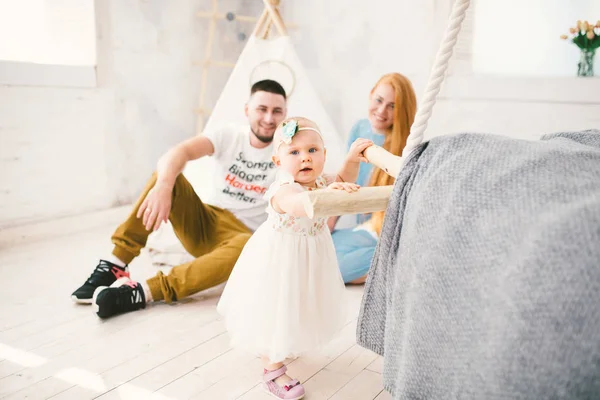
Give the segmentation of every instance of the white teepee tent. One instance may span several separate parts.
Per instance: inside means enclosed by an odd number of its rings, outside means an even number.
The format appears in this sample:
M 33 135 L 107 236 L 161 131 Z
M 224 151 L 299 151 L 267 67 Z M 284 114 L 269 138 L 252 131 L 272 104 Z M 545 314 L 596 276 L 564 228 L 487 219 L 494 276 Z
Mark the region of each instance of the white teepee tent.
M 286 31 L 276 6 L 265 0 L 266 7 L 253 34 L 249 39 L 238 59 L 234 68 L 205 126 L 204 131 L 214 130 L 231 123 L 247 124 L 247 119 L 244 114 L 244 106 L 249 96 L 250 86 L 257 81 L 264 79 L 273 79 L 282 84 L 288 94 L 288 116 L 302 116 L 314 120 L 322 130 L 327 151 L 326 172 L 333 172 L 339 167 L 345 153 L 345 144 L 323 106 L 313 87 Z M 213 195 L 213 179 L 214 163 L 209 157 L 189 163 L 184 172 L 198 194 L 205 201 L 210 202 Z M 272 20 L 280 35 L 272 39 L 262 39 L 261 28 L 269 29 L 268 19 Z
M 315 121 L 322 131 L 327 152 L 326 172 L 334 173 L 341 164 L 346 151 L 344 142 L 327 114 L 312 85 L 287 33 L 276 5 L 278 1 L 264 0 L 265 9 L 257 24 L 256 28 L 239 57 L 231 74 L 205 126 L 204 131 L 214 130 L 230 123 L 247 124 L 247 119 L 244 114 L 244 106 L 248 98 L 251 85 L 257 81 L 264 79 L 273 79 L 282 84 L 288 94 L 288 116 L 303 116 Z M 170 224 L 162 226 L 150 239 L 148 244 L 155 263 L 174 265 L 187 259 L 180 253 L 185 251 L 173 233 Z M 184 170 L 184 174 L 202 200 L 210 204 L 214 194 L 214 160 L 208 156 L 189 163 Z M 275 26 L 279 34 L 277 38 L 267 38 L 271 23 Z

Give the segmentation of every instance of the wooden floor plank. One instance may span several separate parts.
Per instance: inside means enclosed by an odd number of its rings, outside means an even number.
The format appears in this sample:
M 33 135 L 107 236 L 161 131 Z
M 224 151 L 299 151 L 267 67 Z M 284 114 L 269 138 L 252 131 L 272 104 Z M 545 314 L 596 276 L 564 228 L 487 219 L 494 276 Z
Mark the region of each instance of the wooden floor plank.
M 76 367 L 96 373 L 102 373 L 136 356 L 152 342 L 164 340 L 167 334 L 157 334 L 150 329 L 155 325 L 155 321 L 148 317 L 147 326 L 143 323 L 140 330 L 139 324 L 128 325 L 123 329 L 100 340 L 88 342 L 84 345 L 69 351 L 51 359 L 45 364 L 37 368 L 27 368 L 0 380 L 0 395 L 5 395 L 22 389 L 41 380 L 48 378 L 65 369 Z M 183 318 L 183 314 L 172 313 L 163 315 L 164 322 Z M 131 342 L 132 337 L 137 339 Z
M 383 391 L 374 399 L 377 400 L 392 400 L 392 396 L 387 392 L 385 390 L 381 390 Z
M 368 370 L 381 374 L 383 371 L 383 357 L 379 356 L 367 367 Z
M 137 377 L 175 357 L 189 352 L 202 344 L 223 333 L 223 328 L 221 324 L 214 321 L 199 331 L 198 335 L 186 335 L 186 339 L 170 342 L 164 337 L 155 342 L 147 344 L 147 348 L 143 350 L 134 350 L 125 361 L 115 364 L 115 359 L 97 359 L 95 363 L 91 365 L 84 365 L 82 369 L 95 371 L 104 370 L 95 374 L 101 381 L 103 385 L 103 393 L 125 384 Z M 76 391 L 78 386 L 74 386 L 71 390 Z
M 380 394 L 382 387 L 381 375 L 377 373 L 367 370 L 363 370 L 343 386 L 329 399 L 334 400 L 368 400 L 375 399 Z
M 256 400 L 272 398 L 261 390 L 262 367 L 259 358 L 229 346 L 229 338 L 215 309 L 223 285 L 174 304 L 157 303 L 140 311 L 104 320 L 98 319 L 90 306 L 76 305 L 70 301 L 70 293 L 85 280 L 101 256 L 109 254 L 112 246 L 109 239 L 115 226 L 107 226 L 29 244 L 24 244 L 0 251 L 0 273 L 7 282 L 6 289 L 0 292 L 0 318 L 0 399 L 102 400 L 145 399 L 155 400 L 200 399 L 235 399 Z M 356 345 L 356 323 L 363 290 L 361 286 L 348 287 L 348 323 L 329 345 L 286 362 L 290 375 L 302 381 L 307 389 L 307 399 L 375 397 L 379 400 L 390 399 L 378 383 L 382 367 L 382 359 Z M 145 252 L 131 264 L 132 278 L 142 280 L 157 273 Z
M 332 396 L 368 366 L 372 362 L 374 361 L 377 355 L 368 350 L 364 349 L 356 344 L 349 349 L 307 381 L 304 384 L 306 391 L 311 393 L 311 399 L 328 399 Z
M 3 377 L 9 376 L 22 370 L 23 368 L 22 366 L 16 363 L 7 360 L 3 360 L 5 361 L 0 362 L 0 379 L 5 378 Z
M 56 393 L 66 390 L 72 385 L 60 379 L 50 377 L 35 383 L 25 388 L 24 389 L 2 398 L 4 400 L 15 400 L 19 399 L 36 400 L 44 400 L 50 398 Z
M 192 400 L 210 400 L 219 398 L 228 399 L 235 399 L 243 395 L 259 383 L 261 378 L 262 364 L 260 358 L 254 358 L 249 362 L 232 368 L 227 375 L 206 389 L 195 395 L 190 398 Z
M 159 390 L 188 375 L 193 371 L 216 357 L 229 350 L 228 341 L 225 335 L 222 333 L 205 342 L 202 345 L 194 347 L 183 353 L 171 358 L 148 370 L 132 379 L 127 382 L 130 386 L 140 387 L 153 392 Z
M 223 348 L 224 352 L 199 366 L 189 373 L 182 376 L 160 389 L 159 393 L 172 397 L 190 398 L 235 374 L 247 364 L 255 362 L 255 357 L 235 349 L 229 349 L 229 340 L 225 334 L 224 339 Z
M 264 390 L 261 383 L 259 383 L 250 389 L 250 390 L 236 399 L 243 400 L 268 400 L 274 398 Z M 311 397 L 307 397 L 308 400 Z

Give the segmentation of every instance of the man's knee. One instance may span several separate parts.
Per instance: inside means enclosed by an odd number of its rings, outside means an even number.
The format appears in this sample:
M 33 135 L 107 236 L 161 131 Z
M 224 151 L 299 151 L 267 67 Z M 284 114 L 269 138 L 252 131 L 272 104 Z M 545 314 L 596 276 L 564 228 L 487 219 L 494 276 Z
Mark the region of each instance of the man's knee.
M 252 235 L 251 233 L 239 233 L 221 242 L 215 250 L 224 251 L 235 253 L 237 258 L 248 241 Z
M 251 233 L 241 233 L 233 237 L 228 241 L 228 245 L 241 251 L 248 241 L 252 235 Z
M 187 188 L 191 188 L 192 186 L 191 184 L 184 175 L 185 174 L 181 173 L 175 178 L 174 188 L 176 187 L 180 187 L 182 186 Z

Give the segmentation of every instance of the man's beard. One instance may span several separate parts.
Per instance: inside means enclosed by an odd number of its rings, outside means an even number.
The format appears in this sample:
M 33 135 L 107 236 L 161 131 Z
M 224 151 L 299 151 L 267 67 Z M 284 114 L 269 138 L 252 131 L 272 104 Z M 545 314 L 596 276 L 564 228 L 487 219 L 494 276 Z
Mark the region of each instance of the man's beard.
M 255 129 L 251 127 L 251 130 L 254 135 L 257 139 L 263 143 L 267 144 L 272 142 L 273 141 L 274 133 L 274 131 L 272 135 L 268 136 L 262 135 L 257 132 L 260 131 L 260 127 L 256 129 Z

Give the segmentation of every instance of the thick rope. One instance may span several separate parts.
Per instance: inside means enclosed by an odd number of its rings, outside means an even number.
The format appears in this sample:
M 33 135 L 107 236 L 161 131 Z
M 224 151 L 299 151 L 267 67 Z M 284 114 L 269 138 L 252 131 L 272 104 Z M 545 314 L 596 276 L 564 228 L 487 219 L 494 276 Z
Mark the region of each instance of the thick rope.
M 423 141 L 425 131 L 439 92 L 455 46 L 461 27 L 471 0 L 456 0 L 453 7 L 445 37 L 438 51 L 427 86 L 423 99 L 421 101 L 405 147 L 402 154 L 404 160 L 409 153 Z

